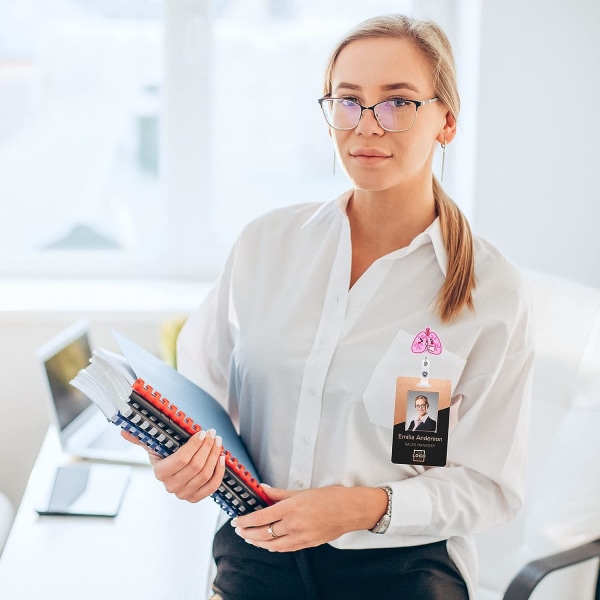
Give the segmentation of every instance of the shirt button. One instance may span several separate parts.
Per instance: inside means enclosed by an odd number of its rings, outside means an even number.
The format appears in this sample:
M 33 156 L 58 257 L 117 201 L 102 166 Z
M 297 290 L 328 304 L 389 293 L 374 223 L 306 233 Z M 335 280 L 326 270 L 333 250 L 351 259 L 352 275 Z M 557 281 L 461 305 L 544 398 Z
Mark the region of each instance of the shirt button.
M 303 438 L 303 442 L 307 445 L 310 443 L 310 437 L 307 435 L 306 434 Z
M 304 482 L 301 480 L 296 480 L 296 483 L 297 487 L 302 488 L 304 487 Z
M 312 387 L 309 389 L 309 393 L 313 396 L 315 396 L 317 392 L 316 388 Z

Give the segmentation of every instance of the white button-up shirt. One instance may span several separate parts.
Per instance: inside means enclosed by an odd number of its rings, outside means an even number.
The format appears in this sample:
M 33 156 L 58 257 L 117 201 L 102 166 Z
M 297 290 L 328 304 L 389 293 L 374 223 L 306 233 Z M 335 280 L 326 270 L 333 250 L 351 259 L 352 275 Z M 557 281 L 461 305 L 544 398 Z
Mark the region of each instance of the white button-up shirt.
M 436 295 L 444 282 L 447 260 L 438 218 L 406 247 L 377 259 L 349 290 L 352 251 L 346 207 L 350 192 L 333 202 L 305 204 L 273 211 L 248 225 L 240 236 L 217 283 L 199 310 L 190 317 L 179 338 L 178 361 L 180 371 L 221 401 L 233 418 L 263 480 L 277 487 L 300 489 L 333 485 L 389 486 L 393 489 L 392 524 L 383 536 L 364 531 L 351 532 L 330 543 L 337 548 L 368 548 L 418 545 L 447 539 L 449 553 L 464 576 L 473 598 L 477 562 L 470 534 L 503 522 L 515 514 L 522 502 L 529 388 L 533 346 L 529 318 L 529 294 L 519 273 L 491 245 L 475 236 L 474 243 L 477 286 L 474 295 L 475 311 L 465 309 L 451 324 L 443 324 L 434 310 Z M 396 380 L 398 376 L 418 377 L 423 356 L 410 351 L 416 334 L 428 327 L 438 334 L 443 346 L 442 354 L 430 357 L 430 378 L 452 380 L 448 465 L 442 468 L 391 463 Z

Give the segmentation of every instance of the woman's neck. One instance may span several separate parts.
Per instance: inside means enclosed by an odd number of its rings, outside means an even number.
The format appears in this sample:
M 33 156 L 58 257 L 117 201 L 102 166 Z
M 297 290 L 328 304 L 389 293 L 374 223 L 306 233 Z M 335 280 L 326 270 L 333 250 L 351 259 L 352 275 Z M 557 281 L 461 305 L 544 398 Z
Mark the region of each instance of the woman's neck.
M 428 227 L 436 218 L 435 201 L 430 183 L 428 190 L 406 190 L 392 189 L 381 191 L 370 191 L 355 189 L 347 207 L 347 212 L 350 224 L 352 248 L 352 261 L 350 281 L 350 288 L 376 260 L 394 251 L 409 245 L 414 238 Z
M 407 246 L 416 236 L 427 228 L 437 216 L 433 191 L 430 186 L 428 191 L 415 195 L 415 190 L 405 191 L 394 189 L 378 191 L 355 190 L 349 202 L 347 209 L 352 233 L 353 245 L 360 243 L 381 256 L 390 252 Z

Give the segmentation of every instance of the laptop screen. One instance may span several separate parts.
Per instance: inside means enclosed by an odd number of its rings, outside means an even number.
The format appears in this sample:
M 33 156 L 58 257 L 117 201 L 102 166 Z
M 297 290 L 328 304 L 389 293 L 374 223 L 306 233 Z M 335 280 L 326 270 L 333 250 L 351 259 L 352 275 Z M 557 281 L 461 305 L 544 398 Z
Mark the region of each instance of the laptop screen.
M 41 356 L 57 418 L 59 427 L 62 432 L 67 427 L 92 404 L 86 396 L 69 383 L 80 370 L 88 366 L 91 352 L 87 330 L 83 327 L 77 327 L 65 332 L 47 344 Z

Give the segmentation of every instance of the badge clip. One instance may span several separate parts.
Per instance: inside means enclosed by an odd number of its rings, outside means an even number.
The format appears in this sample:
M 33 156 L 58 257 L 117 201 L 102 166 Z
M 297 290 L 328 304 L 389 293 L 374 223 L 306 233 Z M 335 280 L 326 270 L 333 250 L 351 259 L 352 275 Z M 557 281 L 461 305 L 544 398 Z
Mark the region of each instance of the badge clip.
M 429 381 L 429 366 L 430 364 L 427 356 L 422 360 L 421 371 L 421 376 L 420 383 L 417 385 L 420 387 L 431 387 Z

